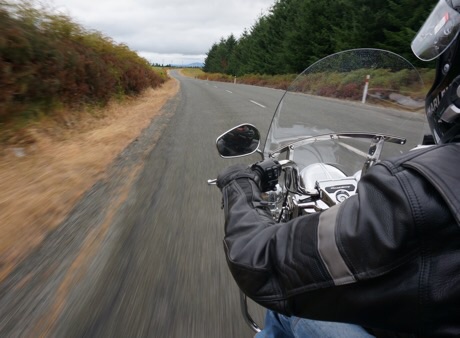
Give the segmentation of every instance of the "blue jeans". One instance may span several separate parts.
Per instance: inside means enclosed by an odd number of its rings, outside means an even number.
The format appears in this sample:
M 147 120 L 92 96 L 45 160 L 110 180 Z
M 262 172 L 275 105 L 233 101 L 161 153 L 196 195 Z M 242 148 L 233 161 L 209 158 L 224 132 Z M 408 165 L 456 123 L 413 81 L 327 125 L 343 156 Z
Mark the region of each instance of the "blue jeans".
M 264 329 L 255 336 L 255 338 L 270 338 L 274 337 L 279 338 L 304 338 L 308 337 L 317 338 L 367 338 L 374 337 L 359 326 L 351 324 L 319 321 L 295 317 L 289 317 L 267 310 Z

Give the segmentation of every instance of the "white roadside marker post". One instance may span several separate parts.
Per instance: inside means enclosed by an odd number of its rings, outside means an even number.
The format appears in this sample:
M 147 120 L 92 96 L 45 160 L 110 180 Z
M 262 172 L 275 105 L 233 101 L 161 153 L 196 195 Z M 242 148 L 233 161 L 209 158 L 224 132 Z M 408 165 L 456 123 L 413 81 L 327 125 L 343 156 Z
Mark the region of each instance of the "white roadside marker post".
M 362 99 L 362 103 L 365 104 L 366 102 L 366 100 L 368 92 L 369 83 L 370 75 L 367 75 L 366 77 L 364 89 Z

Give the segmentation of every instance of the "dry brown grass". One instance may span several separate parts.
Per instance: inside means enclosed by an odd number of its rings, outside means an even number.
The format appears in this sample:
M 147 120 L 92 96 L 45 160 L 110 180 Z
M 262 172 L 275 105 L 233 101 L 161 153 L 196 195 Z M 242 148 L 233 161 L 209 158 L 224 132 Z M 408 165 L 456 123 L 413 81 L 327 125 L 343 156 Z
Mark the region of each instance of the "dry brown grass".
M 202 69 L 198 68 L 182 68 L 184 69 L 180 69 L 180 73 L 185 76 L 192 77 L 194 78 L 200 76 L 205 76 L 206 73 L 203 72 Z
M 146 91 L 141 97 L 122 104 L 112 104 L 107 108 L 94 114 L 80 114 L 79 121 L 68 121 L 72 128 L 64 127 L 52 120 L 44 121 L 34 128 L 29 128 L 27 132 L 34 142 L 25 148 L 26 157 L 16 157 L 11 149 L 4 150 L 0 155 L 0 281 L 6 276 L 16 263 L 41 242 L 46 234 L 53 229 L 61 222 L 85 191 L 104 175 L 105 169 L 126 146 L 139 135 L 170 97 L 177 93 L 180 84 L 174 80 L 169 80 L 160 89 Z

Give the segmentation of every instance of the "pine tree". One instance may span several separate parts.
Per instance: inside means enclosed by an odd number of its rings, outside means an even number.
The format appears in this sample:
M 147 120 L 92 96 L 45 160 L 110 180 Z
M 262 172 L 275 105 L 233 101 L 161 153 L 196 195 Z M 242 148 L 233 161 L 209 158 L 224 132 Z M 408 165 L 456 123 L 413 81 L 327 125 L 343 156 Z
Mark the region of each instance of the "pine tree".
M 212 46 L 205 61 L 204 71 L 217 71 L 235 75 L 254 73 L 264 74 L 297 73 L 315 61 L 329 54 L 347 49 L 358 48 L 380 48 L 389 50 L 402 55 L 412 62 L 417 62 L 410 49 L 410 43 L 435 4 L 433 0 L 337 0 L 332 2 L 325 0 L 277 0 L 266 15 L 260 16 L 252 27 L 244 32 L 238 40 L 233 35 Z

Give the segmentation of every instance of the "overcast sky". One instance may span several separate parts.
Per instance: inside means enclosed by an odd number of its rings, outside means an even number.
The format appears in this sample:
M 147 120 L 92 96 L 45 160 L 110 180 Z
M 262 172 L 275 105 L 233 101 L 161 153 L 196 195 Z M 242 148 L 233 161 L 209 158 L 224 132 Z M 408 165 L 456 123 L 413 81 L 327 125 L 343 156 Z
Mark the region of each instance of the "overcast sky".
M 249 29 L 262 13 L 266 13 L 273 4 L 276 0 L 126 0 L 50 0 L 51 6 L 69 15 L 77 22 L 86 28 L 98 30 L 120 43 L 124 43 L 150 61 L 162 64 L 187 64 L 193 62 L 203 62 L 212 44 L 219 41 L 221 37 L 227 37 L 232 33 L 238 38 L 245 28 Z

